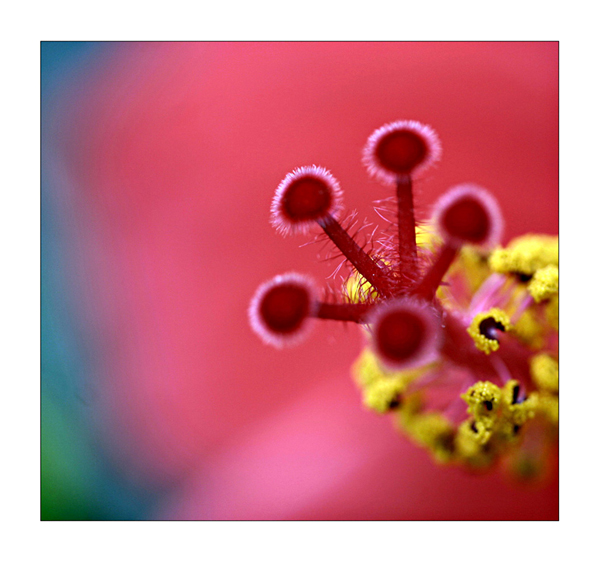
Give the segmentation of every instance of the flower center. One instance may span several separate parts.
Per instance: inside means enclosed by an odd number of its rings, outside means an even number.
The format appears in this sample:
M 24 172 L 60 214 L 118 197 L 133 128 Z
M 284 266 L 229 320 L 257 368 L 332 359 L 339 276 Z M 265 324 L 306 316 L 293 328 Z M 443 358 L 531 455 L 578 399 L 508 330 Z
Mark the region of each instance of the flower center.
M 413 132 L 405 130 L 400 130 L 388 134 L 381 139 L 376 149 L 376 157 L 384 167 L 395 173 L 402 174 L 408 174 L 419 164 L 425 159 L 428 150 L 427 146 L 421 137 Z
M 272 288 L 264 297 L 260 305 L 260 313 L 262 318 L 269 328 L 275 332 L 284 333 L 289 333 L 294 331 L 299 328 L 304 319 L 308 316 L 310 303 L 309 295 L 305 288 L 294 284 L 283 284 Z
M 308 177 L 303 177 L 292 183 L 286 190 L 283 201 L 283 207 L 288 218 L 292 220 L 313 220 L 324 217 L 330 210 L 332 203 L 332 198 L 329 186 L 324 182 L 316 178 Z

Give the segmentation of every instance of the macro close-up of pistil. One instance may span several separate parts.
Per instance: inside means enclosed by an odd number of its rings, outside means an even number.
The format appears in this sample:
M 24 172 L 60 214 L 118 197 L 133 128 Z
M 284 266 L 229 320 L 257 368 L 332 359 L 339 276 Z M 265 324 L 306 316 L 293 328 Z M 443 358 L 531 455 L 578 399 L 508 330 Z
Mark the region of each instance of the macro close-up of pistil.
M 365 347 L 352 369 L 365 406 L 380 414 L 392 414 L 398 428 L 417 444 L 428 449 L 437 462 L 458 464 L 475 469 L 487 469 L 502 461 L 512 474 L 526 481 L 541 476 L 558 442 L 558 237 L 539 234 L 523 235 L 502 248 L 503 217 L 494 195 L 476 184 L 466 183 L 451 187 L 433 206 L 426 222 L 415 222 L 413 183 L 441 159 L 441 143 L 433 128 L 415 121 L 398 121 L 379 128 L 369 138 L 363 151 L 363 161 L 369 174 L 384 186 L 390 196 L 378 202 L 377 213 L 387 224 L 387 229 L 362 241 L 348 232 L 354 228 L 354 214 L 342 219 L 342 189 L 329 170 L 312 164 L 291 171 L 278 186 L 271 207 L 271 223 L 281 234 L 313 234 L 332 242 L 349 268 L 337 294 L 319 293 L 314 280 L 295 272 L 281 274 L 259 286 L 248 309 L 251 326 L 264 342 L 281 349 L 304 342 L 315 319 L 361 324 L 365 335 Z

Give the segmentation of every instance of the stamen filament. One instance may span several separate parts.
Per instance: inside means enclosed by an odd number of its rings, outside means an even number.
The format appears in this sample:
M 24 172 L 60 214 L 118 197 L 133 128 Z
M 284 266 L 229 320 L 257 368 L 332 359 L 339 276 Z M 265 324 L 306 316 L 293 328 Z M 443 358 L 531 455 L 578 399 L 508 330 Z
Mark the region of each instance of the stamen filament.
M 510 372 L 505 363 L 498 357 L 494 355 L 490 359 L 497 373 L 498 377 L 503 385 L 505 385 L 510 381 L 512 377 Z
M 339 223 L 335 218 L 328 214 L 326 217 L 317 221 L 324 231 L 332 241 L 357 270 L 376 290 L 381 295 L 385 297 L 391 296 L 389 288 L 389 284 L 382 269 L 373 260 L 356 242 Z
M 441 370 L 434 370 L 416 379 L 409 384 L 408 389 L 412 392 L 425 388 L 439 380 L 448 374 Z
M 490 308 L 491 307 L 491 303 L 496 297 L 501 288 L 503 287 L 506 281 L 506 277 L 504 275 L 496 274 L 491 274 L 481 286 L 473 298 L 469 310 L 470 315 L 474 316 Z

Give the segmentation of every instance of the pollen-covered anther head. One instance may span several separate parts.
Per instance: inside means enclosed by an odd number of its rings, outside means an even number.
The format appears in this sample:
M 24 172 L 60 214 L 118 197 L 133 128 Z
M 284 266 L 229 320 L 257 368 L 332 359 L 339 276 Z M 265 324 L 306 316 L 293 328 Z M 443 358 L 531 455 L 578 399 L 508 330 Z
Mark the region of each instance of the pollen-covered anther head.
M 504 225 L 502 215 L 497 201 L 491 194 L 481 187 L 471 184 L 461 184 L 447 191 L 437 202 L 433 214 L 433 219 L 439 232 L 446 242 L 453 243 L 457 245 L 470 244 L 486 247 L 494 246 L 500 242 Z
M 300 167 L 287 174 L 277 188 L 271 207 L 271 223 L 280 233 L 287 234 L 307 233 L 310 228 L 316 221 L 323 220 L 330 216 L 337 219 L 342 208 L 342 192 L 338 182 L 329 171 L 322 167 L 312 165 Z
M 369 138 L 363 152 L 363 162 L 372 176 L 385 183 L 392 184 L 401 176 L 409 176 L 416 177 L 420 175 L 441 157 L 441 144 L 437 135 L 431 127 L 412 120 L 404 120 L 384 125 L 375 131 Z
M 316 308 L 316 291 L 313 282 L 307 277 L 297 273 L 288 273 L 278 276 L 266 282 L 259 287 L 251 301 L 249 309 L 249 316 L 251 327 L 264 342 L 278 348 L 288 347 L 298 344 L 307 336 L 312 324 L 309 317 L 313 314 Z
M 436 359 L 440 332 L 440 320 L 438 315 L 431 306 L 417 299 L 406 297 L 384 303 L 375 309 L 367 323 L 371 326 L 373 350 L 384 366 L 392 370 L 418 367 L 431 362 Z
M 497 308 L 493 308 L 488 311 L 477 314 L 473 319 L 470 325 L 467 329 L 467 333 L 470 335 L 478 349 L 486 354 L 499 349 L 499 344 L 498 337 L 500 332 L 505 332 L 513 329 L 507 313 Z

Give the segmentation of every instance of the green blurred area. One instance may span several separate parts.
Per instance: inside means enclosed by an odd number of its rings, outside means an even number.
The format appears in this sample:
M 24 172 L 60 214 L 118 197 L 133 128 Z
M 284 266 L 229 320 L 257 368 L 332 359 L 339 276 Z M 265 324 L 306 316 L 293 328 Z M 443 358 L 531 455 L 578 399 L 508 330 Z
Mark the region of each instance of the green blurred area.
M 78 429 L 75 417 L 69 418 L 64 408 L 60 409 L 46 396 L 42 396 L 41 453 L 41 520 L 93 520 L 104 519 L 101 509 L 91 489 L 91 484 L 94 480 L 94 468 L 90 460 L 90 451 Z

